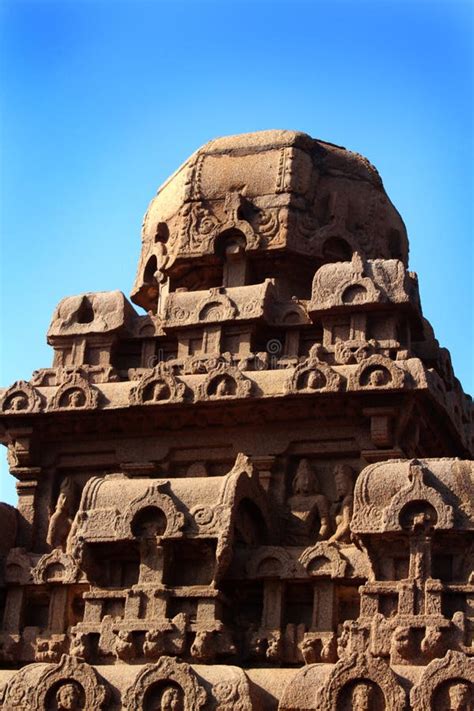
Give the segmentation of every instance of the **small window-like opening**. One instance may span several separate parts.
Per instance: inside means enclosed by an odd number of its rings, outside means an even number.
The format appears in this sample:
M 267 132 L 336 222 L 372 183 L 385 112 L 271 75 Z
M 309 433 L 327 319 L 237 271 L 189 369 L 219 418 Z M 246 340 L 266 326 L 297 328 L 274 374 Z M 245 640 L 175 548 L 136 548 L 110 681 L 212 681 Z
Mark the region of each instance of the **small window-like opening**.
M 246 245 L 245 235 L 241 231 L 234 229 L 223 232 L 217 239 L 215 245 L 215 251 L 217 255 L 223 262 L 223 286 L 228 287 L 244 286 L 247 282 L 247 263 L 245 251 Z
M 354 620 L 358 618 L 360 613 L 360 597 L 357 586 L 340 586 L 337 592 L 337 606 L 338 624 L 342 624 L 346 620 Z
M 305 328 L 301 330 L 300 341 L 300 355 L 308 356 L 311 348 L 315 345 L 322 344 L 323 340 L 323 329 L 321 324 L 318 324 L 309 328 Z
M 448 554 L 438 554 L 433 556 L 432 571 L 432 577 L 440 580 L 444 582 L 449 582 L 453 580 L 453 556 Z
M 326 262 L 333 262 L 350 261 L 352 257 L 352 249 L 348 243 L 344 239 L 337 237 L 330 237 L 324 244 L 322 250 L 323 257 Z
M 392 617 L 396 615 L 398 611 L 398 594 L 382 594 L 379 598 L 378 611 L 387 618 Z
M 47 629 L 49 620 L 49 605 L 50 601 L 47 593 L 42 593 L 38 594 L 28 595 L 25 607 L 24 627 L 38 627 L 42 629 Z
M 137 368 L 141 366 L 142 350 L 142 342 L 138 339 L 132 339 L 128 340 L 121 340 L 116 349 L 112 352 L 111 365 L 119 370 L 127 370 L 130 368 Z
M 395 259 L 403 260 L 403 257 L 401 245 L 401 236 L 399 231 L 395 229 L 390 229 L 388 236 L 388 240 L 390 256 Z
M 175 586 L 209 585 L 214 578 L 216 557 L 216 540 L 199 540 L 183 540 L 168 542 L 165 548 L 165 558 L 163 579 L 166 585 Z
M 441 607 L 443 616 L 449 619 L 451 619 L 456 612 L 466 612 L 467 605 L 466 602 L 466 596 L 461 593 L 443 593 L 442 596 Z
M 311 629 L 313 612 L 313 600 L 314 596 L 312 584 L 288 584 L 286 588 L 284 615 L 284 624 L 304 624 L 307 629 Z
M 438 518 L 436 510 L 429 502 L 416 500 L 410 502 L 404 506 L 399 516 L 400 523 L 403 529 L 415 531 L 427 531 L 433 529 L 436 523 Z
M 242 231 L 234 228 L 223 231 L 215 240 L 215 253 L 220 259 L 225 260 L 239 253 L 245 252 L 246 242 L 246 238 Z
M 167 526 L 167 521 L 166 516 L 162 510 L 154 506 L 147 506 L 136 513 L 133 519 L 131 527 L 134 536 L 142 538 L 150 538 L 163 535 Z
M 185 614 L 188 618 L 190 622 L 195 622 L 197 617 L 197 602 L 196 598 L 180 598 L 172 597 L 169 601 L 167 607 L 167 618 L 172 619 L 179 614 Z
M 394 575 L 395 580 L 403 580 L 408 578 L 409 572 L 409 556 L 404 556 L 402 557 L 394 557 L 393 561 L 393 565 Z
M 87 575 L 92 584 L 106 588 L 125 588 L 130 587 L 138 582 L 140 560 L 138 542 L 119 542 L 103 544 L 89 544 L 86 558 L 87 562 Z
M 91 303 L 87 297 L 83 297 L 79 308 L 77 314 L 77 322 L 80 324 L 84 324 L 91 323 L 95 317 L 93 308 Z
M 235 520 L 234 529 L 236 543 L 246 545 L 253 546 L 266 543 L 266 526 L 262 515 L 255 503 L 248 499 L 243 499 L 240 503 L 238 507 Z
M 68 617 L 67 626 L 73 626 L 77 624 L 82 621 L 84 616 L 85 602 L 82 594 L 79 590 L 78 592 L 72 592 L 72 598 L 70 595 L 70 601 L 68 607 Z
M 159 222 L 156 229 L 154 240 L 155 244 L 159 242 L 164 244 L 168 241 L 169 237 L 169 228 L 165 222 Z
M 109 616 L 113 619 L 117 620 L 119 619 L 123 619 L 124 615 L 125 607 L 125 602 L 123 598 L 117 599 L 109 599 L 104 600 L 102 611 L 102 618 Z
M 149 259 L 146 265 L 144 272 L 144 282 L 148 284 L 156 281 L 155 274 L 158 268 L 156 255 L 152 255 Z
M 226 608 L 226 621 L 231 622 L 236 625 L 239 631 L 247 630 L 249 626 L 259 627 L 262 621 L 263 607 L 263 585 L 262 581 L 247 582 L 237 585 L 231 581 L 227 581 L 223 586 L 223 592 L 232 601 L 232 605 Z

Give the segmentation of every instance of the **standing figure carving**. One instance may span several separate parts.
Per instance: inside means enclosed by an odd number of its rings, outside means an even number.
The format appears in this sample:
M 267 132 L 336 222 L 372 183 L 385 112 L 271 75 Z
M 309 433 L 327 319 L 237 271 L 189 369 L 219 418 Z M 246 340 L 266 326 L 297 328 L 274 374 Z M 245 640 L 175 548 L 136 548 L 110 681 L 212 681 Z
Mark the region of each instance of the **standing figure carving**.
M 337 541 L 346 543 L 350 543 L 350 526 L 353 510 L 353 472 L 350 466 L 344 464 L 336 466 L 334 472 L 337 500 L 332 507 L 332 512 L 334 524 L 334 532 L 328 542 L 333 542 Z
M 74 512 L 74 489 L 75 489 L 73 481 L 67 476 L 61 484 L 59 495 L 56 504 L 55 510 L 50 519 L 47 536 L 47 543 L 53 548 L 61 548 L 65 551 L 67 540 L 71 529 Z

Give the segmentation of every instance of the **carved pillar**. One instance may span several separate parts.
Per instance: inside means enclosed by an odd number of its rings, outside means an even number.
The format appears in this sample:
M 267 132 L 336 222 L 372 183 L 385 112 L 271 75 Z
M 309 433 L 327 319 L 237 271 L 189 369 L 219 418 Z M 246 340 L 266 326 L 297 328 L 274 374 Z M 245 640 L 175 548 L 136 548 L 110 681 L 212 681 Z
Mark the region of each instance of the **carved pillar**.
M 311 629 L 317 631 L 332 631 L 334 619 L 334 584 L 331 580 L 319 579 L 314 588 L 313 607 L 312 624 Z
M 393 419 L 396 413 L 395 408 L 364 408 L 363 415 L 370 418 L 370 426 L 371 440 L 376 447 L 388 447 L 393 445 Z
M 17 541 L 17 546 L 31 550 L 35 539 L 35 513 L 37 509 L 37 494 L 39 477 L 42 471 L 40 467 L 17 467 L 11 471 L 19 480 L 16 486 L 18 494 L 19 527 Z
M 417 588 L 415 581 L 403 581 L 398 584 L 398 593 L 399 597 L 398 608 L 398 614 L 411 616 L 416 614 Z
M 378 611 L 378 597 L 374 591 L 368 589 L 367 585 L 359 587 L 361 597 L 360 600 L 360 617 L 367 617 L 372 618 Z
M 299 329 L 287 329 L 285 334 L 284 355 L 287 356 L 298 356 L 299 352 L 300 334 Z
M 223 286 L 228 287 L 236 287 L 245 285 L 247 280 L 247 261 L 244 248 L 235 241 L 231 241 L 225 248 L 223 275 Z
M 154 620 L 162 620 L 168 618 L 167 610 L 169 595 L 163 587 L 152 592 L 150 601 L 149 610 L 150 614 L 146 616 Z
M 267 491 L 269 490 L 270 484 L 272 477 L 272 468 L 275 461 L 275 456 L 270 455 L 268 456 L 260 456 L 252 457 L 252 462 L 257 469 L 259 477 L 259 481 L 262 487 Z
M 155 339 L 151 338 L 146 338 L 142 340 L 141 359 L 141 367 L 146 368 L 152 368 L 156 366 L 158 362 L 156 354 L 156 343 Z
M 443 584 L 438 580 L 428 579 L 425 584 L 425 607 L 424 614 L 429 615 L 442 615 L 442 598 Z
M 431 537 L 422 534 L 410 537 L 410 556 L 409 575 L 410 579 L 417 581 L 415 596 L 415 614 L 419 614 L 424 608 L 424 583 L 431 575 Z
M 163 549 L 156 538 L 145 538 L 140 541 L 140 559 L 139 584 L 146 584 L 148 583 L 161 584 L 163 575 Z
M 221 352 L 221 325 L 207 325 L 203 328 L 202 339 L 202 353 L 206 353 L 213 354 Z
M 102 614 L 103 601 L 101 599 L 89 598 L 86 592 L 84 596 L 85 603 L 84 616 L 83 620 L 85 624 L 99 624 L 101 620 Z
M 65 631 L 65 627 L 68 597 L 68 588 L 64 585 L 58 585 L 60 586 L 55 586 L 51 589 L 48 622 L 48 629 L 54 633 L 61 633 Z
M 5 631 L 9 632 L 18 633 L 20 630 L 22 622 L 25 587 L 11 587 L 7 590 L 3 626 Z
M 264 593 L 262 623 L 263 629 L 280 629 L 282 623 L 283 601 L 283 583 L 279 580 L 264 580 Z
M 218 600 L 214 598 L 202 598 L 198 600 L 197 611 L 197 617 L 196 621 L 198 626 L 205 629 L 209 629 L 214 625 L 216 618 L 216 608 L 221 605 Z
M 124 618 L 127 620 L 136 620 L 140 618 L 140 611 L 141 611 L 143 595 L 141 591 L 132 589 L 127 592 L 126 600 L 125 598 Z

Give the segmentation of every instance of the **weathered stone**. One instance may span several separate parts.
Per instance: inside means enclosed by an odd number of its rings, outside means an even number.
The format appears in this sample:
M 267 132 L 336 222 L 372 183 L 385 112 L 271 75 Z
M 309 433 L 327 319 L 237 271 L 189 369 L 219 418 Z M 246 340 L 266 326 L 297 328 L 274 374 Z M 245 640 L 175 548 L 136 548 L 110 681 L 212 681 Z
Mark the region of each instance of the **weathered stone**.
M 0 504 L 0 708 L 11 710 L 276 711 L 429 711 L 472 711 L 474 676 L 474 487 L 472 404 L 453 374 L 448 352 L 439 345 L 421 311 L 416 274 L 407 271 L 408 245 L 404 224 L 387 197 L 376 170 L 363 157 L 295 131 L 268 131 L 213 140 L 195 153 L 159 190 L 144 219 L 140 260 L 132 300 L 149 312 L 140 316 L 121 292 L 86 293 L 61 300 L 47 335 L 54 352 L 54 364 L 0 392 L 1 431 L 12 475 L 18 479 L 18 509 Z

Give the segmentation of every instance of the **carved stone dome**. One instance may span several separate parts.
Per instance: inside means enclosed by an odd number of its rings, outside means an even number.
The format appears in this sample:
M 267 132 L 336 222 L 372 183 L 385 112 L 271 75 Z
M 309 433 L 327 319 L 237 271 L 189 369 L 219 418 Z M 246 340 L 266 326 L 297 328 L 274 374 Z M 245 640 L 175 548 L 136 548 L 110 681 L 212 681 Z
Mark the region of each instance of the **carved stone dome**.
M 245 263 L 240 270 L 233 269 L 233 286 L 258 283 L 269 277 L 287 277 L 289 290 L 304 298 L 304 273 L 312 274 L 321 264 L 337 261 L 349 261 L 355 251 L 367 258 L 395 258 L 407 265 L 408 243 L 404 223 L 387 196 L 378 172 L 367 159 L 342 147 L 315 139 L 301 132 L 270 130 L 214 139 L 196 151 L 160 188 L 150 204 L 143 223 L 141 256 L 131 300 L 149 310 L 156 311 L 159 293 L 165 283 L 167 290 L 185 289 L 191 291 L 223 286 L 226 261 L 236 261 L 245 254 Z M 291 284 L 292 265 L 299 271 L 299 286 Z

